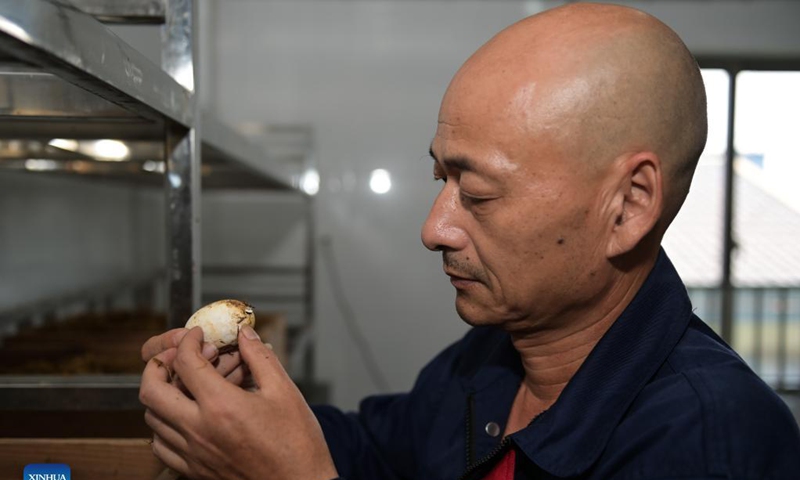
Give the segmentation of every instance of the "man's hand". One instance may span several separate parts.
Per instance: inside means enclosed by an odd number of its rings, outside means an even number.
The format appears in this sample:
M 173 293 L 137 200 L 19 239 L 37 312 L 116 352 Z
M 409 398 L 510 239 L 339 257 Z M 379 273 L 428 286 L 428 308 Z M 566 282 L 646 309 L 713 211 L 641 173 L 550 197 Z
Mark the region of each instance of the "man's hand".
M 210 344 L 204 344 L 202 352 L 204 357 L 214 364 L 217 371 L 229 381 L 235 385 L 241 386 L 249 373 L 246 366 L 241 360 L 241 356 L 239 352 L 235 351 L 223 354 L 220 356 L 216 348 Z M 160 335 L 152 337 L 146 341 L 141 350 L 142 359 L 145 363 L 149 362 L 152 358 L 171 348 L 177 348 L 180 342 L 189 331 L 185 328 L 177 328 L 168 331 Z
M 239 335 L 239 348 L 242 358 L 252 373 L 258 389 L 251 393 L 227 382 L 202 353 L 202 329 L 196 328 L 183 335 L 177 349 L 168 348 L 149 360 L 142 377 L 140 400 L 147 408 L 145 419 L 154 432 L 153 451 L 167 466 L 191 478 L 214 479 L 328 480 L 338 476 L 319 424 L 303 398 L 270 349 L 264 345 L 250 327 L 244 327 Z M 170 368 L 181 378 L 191 397 L 170 382 Z

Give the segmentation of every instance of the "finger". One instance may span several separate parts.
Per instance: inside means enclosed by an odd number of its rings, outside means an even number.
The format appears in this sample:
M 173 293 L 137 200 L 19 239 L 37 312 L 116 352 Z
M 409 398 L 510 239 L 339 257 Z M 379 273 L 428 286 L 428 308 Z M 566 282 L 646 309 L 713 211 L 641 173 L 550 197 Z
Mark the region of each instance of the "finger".
M 140 403 L 157 413 L 161 417 L 168 420 L 174 424 L 180 424 L 191 419 L 198 411 L 197 405 L 191 400 L 178 388 L 170 382 L 172 376 L 169 365 L 173 364 L 177 354 L 177 350 L 172 348 L 152 358 L 147 364 L 142 375 L 139 396 Z
M 146 341 L 141 350 L 141 354 L 143 362 L 147 362 L 152 358 L 162 352 L 170 348 L 176 348 L 185 334 L 189 331 L 184 328 L 176 328 L 168 331 L 160 335 L 152 337 Z
M 219 351 L 217 347 L 210 343 L 205 343 L 204 341 L 201 352 L 204 358 L 206 358 L 210 363 L 214 364 L 218 363 Z M 183 391 L 190 398 L 194 398 L 191 393 L 183 383 L 178 375 L 174 375 L 172 382 L 175 386 Z M 169 368 L 172 368 L 171 364 Z
M 212 344 L 208 343 L 204 343 L 201 351 L 204 358 L 206 358 L 210 363 L 215 364 L 217 361 L 219 356 L 219 352 L 217 348 Z M 172 377 L 172 382 L 175 386 L 183 391 L 189 398 L 193 398 L 192 394 L 188 390 L 181 380 L 177 374 Z M 172 369 L 174 367 L 171 365 L 168 366 Z
M 188 451 L 188 443 L 181 432 L 161 418 L 150 409 L 146 409 L 144 418 L 146 424 L 150 427 L 154 434 L 162 438 L 175 449 L 179 451 Z
M 274 353 L 270 347 L 262 342 L 255 331 L 249 326 L 244 326 L 239 333 L 239 350 L 243 360 L 252 374 L 256 384 L 261 389 L 274 385 L 282 385 L 291 381 Z
M 243 387 L 246 378 L 249 372 L 244 364 L 240 364 L 231 372 L 225 377 L 228 382 L 239 387 Z
M 154 435 L 153 442 L 151 446 L 154 455 L 168 467 L 187 477 L 190 473 L 188 463 L 176 452 L 174 448 L 166 442 L 158 435 Z
M 220 355 L 218 361 L 215 366 L 216 369 L 222 376 L 227 377 L 238 368 L 242 365 L 240 352 L 236 351 Z
M 249 391 L 254 392 L 259 390 L 259 388 L 255 381 L 253 376 L 248 369 L 245 374 L 241 384 L 240 385 L 241 388 Z
M 219 351 L 217 347 L 213 344 L 203 342 L 201 349 L 201 353 L 204 358 L 213 364 L 218 360 L 219 356 Z
M 230 394 L 231 385 L 226 382 L 223 376 L 218 373 L 212 364 L 202 354 L 203 331 L 200 327 L 194 327 L 186 334 L 178 347 L 176 356 L 173 365 L 175 371 L 179 376 L 185 387 L 200 404 L 207 400 L 215 398 L 227 398 L 223 395 Z

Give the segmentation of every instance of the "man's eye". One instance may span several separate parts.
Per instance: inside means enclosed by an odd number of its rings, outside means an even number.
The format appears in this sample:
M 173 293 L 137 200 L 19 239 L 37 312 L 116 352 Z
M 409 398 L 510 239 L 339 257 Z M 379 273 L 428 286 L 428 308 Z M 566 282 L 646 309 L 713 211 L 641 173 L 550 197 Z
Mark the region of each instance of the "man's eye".
M 493 197 L 482 197 L 471 195 L 461 191 L 460 194 L 463 202 L 473 205 L 479 205 L 487 202 L 495 198 Z
M 441 181 L 440 180 L 445 182 L 446 184 L 447 178 L 446 176 L 434 175 L 433 179 L 434 179 L 435 182 Z

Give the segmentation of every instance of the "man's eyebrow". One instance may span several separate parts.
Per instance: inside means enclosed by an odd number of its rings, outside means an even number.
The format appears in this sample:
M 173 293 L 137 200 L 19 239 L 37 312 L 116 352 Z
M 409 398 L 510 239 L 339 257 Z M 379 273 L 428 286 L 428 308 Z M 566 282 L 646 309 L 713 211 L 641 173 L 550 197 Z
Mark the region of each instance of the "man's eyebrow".
M 429 150 L 429 154 L 435 161 L 440 162 L 446 167 L 454 169 L 461 171 L 465 171 L 476 172 L 475 164 L 467 158 L 458 156 L 460 157 L 447 158 L 440 160 L 436 157 L 431 147 Z

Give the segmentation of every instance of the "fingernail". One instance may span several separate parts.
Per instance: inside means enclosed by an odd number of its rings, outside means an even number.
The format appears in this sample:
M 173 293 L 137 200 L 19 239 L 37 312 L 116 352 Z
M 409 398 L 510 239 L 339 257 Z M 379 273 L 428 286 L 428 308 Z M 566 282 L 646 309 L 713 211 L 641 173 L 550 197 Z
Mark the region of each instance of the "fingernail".
M 269 350 L 273 350 L 273 347 L 271 343 L 264 343 L 264 346 L 268 348 Z
M 242 331 L 244 335 L 247 339 L 254 340 L 260 340 L 259 336 L 258 335 L 253 328 L 248 325 L 245 325 L 242 329 Z
M 202 353 L 203 357 L 207 359 L 211 359 L 215 357 L 217 355 L 218 351 L 217 347 L 213 344 L 209 343 L 205 343 L 202 349 Z

